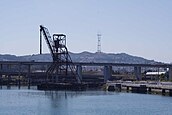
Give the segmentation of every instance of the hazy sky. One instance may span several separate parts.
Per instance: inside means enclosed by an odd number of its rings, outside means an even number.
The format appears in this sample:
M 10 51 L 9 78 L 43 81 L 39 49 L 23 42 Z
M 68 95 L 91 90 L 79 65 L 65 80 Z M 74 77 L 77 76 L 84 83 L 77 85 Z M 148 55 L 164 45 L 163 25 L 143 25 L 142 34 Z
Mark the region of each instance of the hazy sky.
M 0 0 L 0 54 L 8 54 L 23 55 L 28 54 L 30 55 L 39 53 L 39 25 L 41 24 L 47 27 L 51 34 L 56 33 L 63 33 L 67 35 L 67 44 L 69 51 L 74 52 L 81 52 L 85 51 L 96 52 L 97 50 L 97 34 L 98 32 L 102 34 L 101 42 L 102 46 L 102 52 L 111 53 L 122 53 L 122 52 L 137 56 L 140 56 L 149 59 L 153 59 L 159 61 L 172 62 L 172 0 Z M 49 52 L 46 45 L 44 40 L 44 47 L 43 52 L 45 53 Z

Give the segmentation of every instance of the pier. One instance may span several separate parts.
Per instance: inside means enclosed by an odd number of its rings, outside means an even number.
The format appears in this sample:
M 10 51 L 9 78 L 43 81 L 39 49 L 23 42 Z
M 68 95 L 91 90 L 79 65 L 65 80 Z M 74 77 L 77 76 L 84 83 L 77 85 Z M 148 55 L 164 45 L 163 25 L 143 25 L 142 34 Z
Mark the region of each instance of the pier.
M 170 82 L 148 82 L 144 81 L 140 82 L 142 81 L 138 82 L 126 82 L 122 81 L 124 82 L 112 82 L 106 83 L 106 90 L 111 91 L 123 91 L 135 93 L 150 94 L 156 94 L 167 95 L 172 96 L 172 83 Z

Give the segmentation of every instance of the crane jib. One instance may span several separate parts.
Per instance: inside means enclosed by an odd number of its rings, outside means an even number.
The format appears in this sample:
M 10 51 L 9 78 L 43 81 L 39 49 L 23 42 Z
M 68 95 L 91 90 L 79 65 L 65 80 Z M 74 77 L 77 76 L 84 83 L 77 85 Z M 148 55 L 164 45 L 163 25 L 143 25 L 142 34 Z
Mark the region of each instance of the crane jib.
M 43 35 L 50 51 L 53 61 L 52 65 L 47 69 L 47 80 L 56 81 L 56 78 L 59 76 L 66 76 L 66 79 L 70 71 L 70 75 L 74 75 L 78 83 L 81 83 L 81 79 L 80 79 L 79 75 L 75 75 L 77 74 L 76 69 L 76 67 L 71 65 L 72 61 L 72 60 L 68 52 L 68 50 L 66 46 L 66 35 L 62 34 L 54 34 L 52 38 L 47 28 L 41 25 L 40 26 L 40 55 L 42 52 L 42 35 Z M 55 77 L 51 76 L 53 75 L 57 75 Z M 63 80 L 63 82 L 67 82 L 65 81 Z M 51 77 L 51 78 L 49 77 L 50 75 Z

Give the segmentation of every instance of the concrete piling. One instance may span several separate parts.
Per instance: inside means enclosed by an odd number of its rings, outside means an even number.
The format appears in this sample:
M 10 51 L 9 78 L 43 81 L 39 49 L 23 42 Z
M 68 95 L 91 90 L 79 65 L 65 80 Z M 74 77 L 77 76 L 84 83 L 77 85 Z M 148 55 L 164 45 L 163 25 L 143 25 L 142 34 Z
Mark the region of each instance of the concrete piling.
M 150 92 L 152 91 L 150 87 L 148 89 L 148 93 L 152 93 Z
M 130 87 L 128 85 L 126 89 L 127 91 L 128 93 L 130 91 Z
M 172 96 L 172 89 L 170 89 L 169 92 L 169 96 Z
M 108 91 L 115 91 L 115 89 L 114 85 L 110 85 L 109 87 L 108 85 Z
M 147 93 L 147 89 L 146 85 L 140 85 L 139 89 L 139 93 Z
M 166 94 L 166 90 L 164 89 L 162 89 L 162 95 L 165 95 Z
M 117 84 L 116 83 L 115 88 L 117 91 L 121 91 L 121 84 Z
M 8 75 L 7 78 L 8 79 L 7 82 L 7 89 L 10 89 L 12 87 L 10 86 L 11 84 L 10 85 L 11 79 L 11 75 Z

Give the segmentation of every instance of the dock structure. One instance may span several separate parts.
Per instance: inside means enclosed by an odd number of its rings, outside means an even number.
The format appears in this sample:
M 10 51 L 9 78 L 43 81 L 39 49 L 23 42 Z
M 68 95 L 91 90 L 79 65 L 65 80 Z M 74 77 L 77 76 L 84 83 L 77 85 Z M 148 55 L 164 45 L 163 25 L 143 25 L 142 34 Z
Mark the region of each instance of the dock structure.
M 123 90 L 123 91 L 135 93 L 141 93 L 145 94 L 147 93 L 151 94 L 151 93 L 155 94 L 159 94 L 172 96 L 172 83 L 170 82 L 147 82 L 143 83 L 139 82 L 141 83 L 129 82 L 110 82 L 112 83 L 107 83 L 107 90 L 110 91 L 119 91 Z

